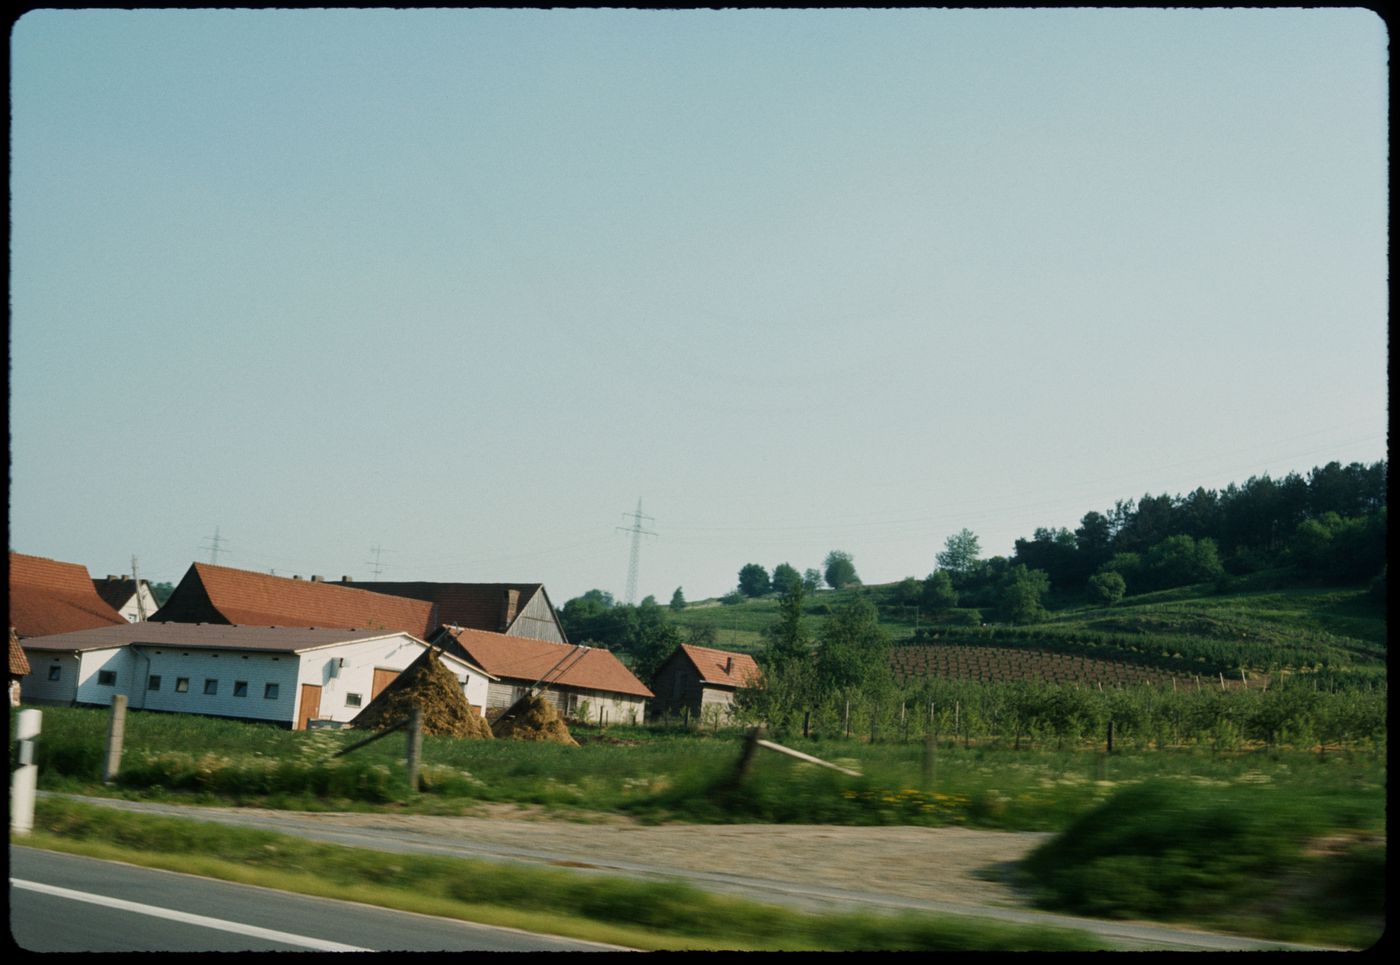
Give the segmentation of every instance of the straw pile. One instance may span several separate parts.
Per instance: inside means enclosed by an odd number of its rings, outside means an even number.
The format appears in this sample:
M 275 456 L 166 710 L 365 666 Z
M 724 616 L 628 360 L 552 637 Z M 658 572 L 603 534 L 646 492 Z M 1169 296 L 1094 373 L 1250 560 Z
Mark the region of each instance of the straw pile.
M 564 722 L 551 704 L 538 694 L 528 698 L 508 716 L 498 719 L 494 726 L 496 737 L 520 740 L 553 742 L 573 746 L 579 745 L 570 734 Z
M 413 707 L 421 709 L 422 731 L 425 735 L 441 735 L 471 739 L 490 739 L 494 736 L 487 722 L 471 709 L 454 674 L 442 665 L 435 652 L 428 651 L 406 669 L 353 720 L 355 729 L 373 730 L 391 727 L 408 718 Z

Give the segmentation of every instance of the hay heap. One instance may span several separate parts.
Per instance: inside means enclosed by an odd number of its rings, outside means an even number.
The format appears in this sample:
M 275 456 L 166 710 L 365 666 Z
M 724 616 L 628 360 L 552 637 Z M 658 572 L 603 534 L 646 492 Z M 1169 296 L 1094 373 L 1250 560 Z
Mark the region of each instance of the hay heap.
M 573 746 L 579 746 L 576 740 L 572 738 L 563 720 L 559 716 L 552 705 L 538 694 L 525 699 L 511 714 L 498 719 L 494 725 L 495 735 L 500 738 L 509 738 L 519 740 L 552 742 Z
M 470 707 L 454 674 L 442 665 L 435 651 L 428 650 L 411 664 L 353 719 L 352 727 L 363 730 L 382 730 L 396 725 L 408 718 L 414 705 L 420 708 L 422 717 L 422 732 L 426 735 L 442 735 L 470 739 L 490 739 L 494 737 L 490 725 Z

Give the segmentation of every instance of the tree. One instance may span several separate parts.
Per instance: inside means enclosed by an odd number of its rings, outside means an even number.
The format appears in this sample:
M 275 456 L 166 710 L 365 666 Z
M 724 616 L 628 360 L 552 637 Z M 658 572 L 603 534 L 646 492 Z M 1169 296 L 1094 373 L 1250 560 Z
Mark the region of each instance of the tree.
M 921 601 L 923 590 L 923 583 L 915 577 L 909 575 L 896 587 L 895 594 L 897 602 L 905 606 L 917 606 Z
M 769 592 L 771 583 L 768 572 L 761 564 L 749 563 L 742 567 L 738 575 L 738 590 L 747 597 L 759 597 Z
M 657 604 L 651 596 L 635 608 L 623 608 L 630 611 L 625 635 L 620 648 L 630 659 L 632 672 L 643 681 L 648 680 L 681 643 L 681 637 L 678 629 L 670 623 L 665 610 Z
M 1045 619 L 1046 612 L 1040 601 L 1049 588 L 1049 578 L 1042 570 L 1029 570 L 1023 565 L 1015 564 L 1001 587 L 999 598 L 999 608 L 1004 619 L 1017 624 L 1038 622 Z
M 859 584 L 859 580 L 850 554 L 839 550 L 833 550 L 827 556 L 824 562 L 824 576 L 826 583 L 834 589 L 841 589 L 847 586 Z
M 924 581 L 922 599 L 923 605 L 932 611 L 937 612 L 945 611 L 958 605 L 959 595 L 947 571 L 943 570 L 938 570 L 928 576 Z
M 1153 546 L 1144 557 L 1145 576 L 1150 586 L 1159 589 L 1181 586 L 1214 580 L 1224 573 L 1214 541 L 1208 538 L 1196 540 L 1184 535 L 1170 536 Z
M 820 571 L 815 568 L 808 568 L 803 572 L 802 585 L 804 592 L 810 595 L 816 592 L 821 586 L 823 581 L 823 577 Z
M 1110 606 L 1122 599 L 1126 593 L 1126 583 L 1124 579 L 1119 573 L 1111 571 L 1104 571 L 1089 577 L 1088 588 L 1092 597 L 1097 601 Z
M 780 594 L 788 593 L 792 586 L 802 583 L 802 575 L 786 561 L 775 566 L 772 572 L 771 585 L 773 591 Z
M 859 594 L 836 609 L 822 626 L 815 664 L 816 686 L 819 691 L 825 693 L 856 688 L 866 689 L 884 683 L 890 675 L 889 640 L 879 623 L 877 607 L 863 594 Z
M 670 608 L 674 611 L 679 611 L 684 609 L 686 605 L 686 601 L 681 587 L 677 587 L 673 594 L 670 604 Z
M 1113 535 L 1110 520 L 1101 513 L 1090 511 L 1083 516 L 1079 527 L 1074 533 L 1078 550 L 1091 570 L 1098 568 L 1111 557 Z
M 965 527 L 958 533 L 948 537 L 945 543 L 945 550 L 935 555 L 938 568 L 948 571 L 955 585 L 962 579 L 970 575 L 976 566 L 980 553 L 978 537 Z

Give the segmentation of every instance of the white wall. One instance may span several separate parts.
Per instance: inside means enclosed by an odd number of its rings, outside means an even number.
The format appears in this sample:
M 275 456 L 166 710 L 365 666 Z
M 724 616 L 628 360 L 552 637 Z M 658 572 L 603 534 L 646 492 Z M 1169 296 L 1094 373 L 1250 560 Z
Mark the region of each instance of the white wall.
M 54 651 L 34 650 L 26 648 L 25 652 L 30 664 L 30 673 L 23 678 L 21 686 L 22 701 L 33 704 L 70 704 L 75 700 L 80 662 L 72 651 Z M 48 679 L 51 666 L 59 666 L 60 678 L 57 682 Z
M 376 668 L 402 671 L 423 653 L 425 645 L 414 638 L 404 634 L 303 653 L 297 689 L 300 695 L 300 684 L 315 684 L 323 687 L 317 719 L 349 722 L 371 701 L 374 672 Z M 464 694 L 470 704 L 484 708 L 487 697 L 487 678 L 447 655 L 442 661 L 459 679 L 466 678 Z M 346 703 L 349 694 L 359 694 L 359 704 Z
M 297 654 L 212 650 L 163 646 L 142 645 L 134 648 L 131 662 L 137 683 L 130 691 L 129 708 L 212 715 L 291 723 L 297 700 L 297 673 L 299 660 Z M 215 695 L 204 694 L 205 682 L 208 678 L 217 681 Z M 159 690 L 150 690 L 148 684 L 152 675 L 161 677 Z M 176 691 L 179 678 L 188 679 L 188 690 L 183 693 Z M 236 696 L 235 686 L 238 681 L 246 682 L 245 696 Z M 268 683 L 276 686 L 276 697 L 266 697 Z

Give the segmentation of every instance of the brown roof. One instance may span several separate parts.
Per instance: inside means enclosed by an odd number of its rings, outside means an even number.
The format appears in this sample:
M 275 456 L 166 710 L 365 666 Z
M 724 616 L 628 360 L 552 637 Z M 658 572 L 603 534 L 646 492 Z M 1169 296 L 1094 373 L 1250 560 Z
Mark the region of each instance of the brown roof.
M 735 687 L 755 686 L 762 680 L 762 672 L 751 655 L 697 646 L 682 644 L 679 649 L 698 670 L 702 682 Z
M 468 658 L 496 677 L 534 683 L 567 657 L 582 652 L 561 676 L 550 681 L 560 685 L 650 698 L 655 695 L 608 650 L 506 635 L 468 628 L 448 627 L 444 637 L 456 641 Z
M 160 611 L 155 614 L 155 620 L 181 623 L 202 622 L 260 626 L 295 626 L 375 629 L 404 632 L 424 639 L 439 623 L 433 603 L 366 591 L 326 582 L 287 578 L 195 562 Z
M 30 673 L 30 666 L 26 656 L 21 646 L 15 628 L 10 628 L 9 635 L 9 674 L 12 678 L 26 675 Z
M 296 653 L 345 643 L 379 639 L 400 632 L 377 629 L 349 629 L 149 622 L 132 624 L 123 620 L 121 625 L 25 639 L 20 643 L 27 650 L 87 651 L 119 648 L 131 645 L 165 646 L 185 648 L 264 651 Z
M 85 566 L 11 552 L 9 556 L 9 623 L 22 638 L 125 623 L 125 619 L 98 596 Z
M 483 584 L 412 581 L 407 582 L 377 581 L 373 582 L 345 582 L 339 585 L 437 603 L 440 623 L 504 633 L 537 592 L 544 590 L 542 584 L 498 583 Z M 515 595 L 513 608 L 508 596 L 513 590 Z

